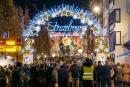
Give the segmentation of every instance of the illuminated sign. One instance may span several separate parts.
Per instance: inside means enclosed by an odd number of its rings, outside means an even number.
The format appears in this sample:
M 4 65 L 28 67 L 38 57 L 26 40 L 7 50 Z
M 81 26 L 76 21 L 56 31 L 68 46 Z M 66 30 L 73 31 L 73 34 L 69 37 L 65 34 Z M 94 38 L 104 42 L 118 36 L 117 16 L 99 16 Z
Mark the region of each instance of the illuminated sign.
M 22 48 L 21 46 L 0 46 L 0 52 L 20 52 Z
M 16 43 L 16 41 L 14 40 L 7 40 L 6 43 L 6 45 L 15 45 Z
M 5 51 L 8 52 L 20 52 L 21 48 L 21 46 L 5 46 Z
M 65 37 L 65 36 L 69 37 L 67 36 L 72 37 L 79 37 L 80 35 L 80 34 L 76 32 L 72 33 L 65 33 L 61 32 L 63 33 L 59 32 L 55 34 L 51 34 L 52 37 Z
M 77 31 L 81 30 L 84 26 L 71 25 L 73 24 L 73 20 L 71 20 L 69 24 L 70 25 L 63 25 L 65 26 L 58 25 L 57 21 L 56 23 L 50 22 L 48 24 L 48 31 L 54 32 L 58 31 L 56 32 L 64 32 Z

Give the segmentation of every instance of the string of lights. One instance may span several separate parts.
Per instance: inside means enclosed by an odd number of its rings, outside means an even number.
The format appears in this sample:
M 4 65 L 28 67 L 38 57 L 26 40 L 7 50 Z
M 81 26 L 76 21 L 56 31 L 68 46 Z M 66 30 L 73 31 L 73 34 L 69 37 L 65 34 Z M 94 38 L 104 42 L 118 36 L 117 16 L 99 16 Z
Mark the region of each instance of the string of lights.
M 23 32 L 23 37 L 26 37 L 38 35 L 38 33 L 40 30 L 40 26 L 43 25 L 47 25 L 47 24 L 51 18 L 54 18 L 58 16 L 71 16 L 75 19 L 80 19 L 82 24 L 88 24 L 89 26 L 93 26 L 94 32 L 93 32 L 95 36 L 97 36 L 101 34 L 102 27 L 101 26 L 99 22 L 98 22 L 96 17 L 94 17 L 93 13 L 87 10 L 81 9 L 77 7 L 73 6 L 75 5 L 70 6 L 68 5 L 63 5 L 63 4 L 60 6 L 51 8 L 51 9 L 44 11 L 42 11 L 35 15 L 35 17 L 31 20 L 30 20 L 28 25 L 26 26 L 24 31 Z

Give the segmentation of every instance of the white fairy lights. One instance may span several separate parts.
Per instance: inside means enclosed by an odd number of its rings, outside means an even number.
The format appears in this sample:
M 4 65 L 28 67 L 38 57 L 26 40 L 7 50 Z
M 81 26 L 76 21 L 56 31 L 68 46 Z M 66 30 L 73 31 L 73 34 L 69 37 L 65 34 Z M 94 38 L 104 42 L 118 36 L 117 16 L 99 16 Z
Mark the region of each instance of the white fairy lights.
M 81 9 L 77 7 L 76 8 L 73 4 L 72 6 L 66 5 L 62 5 L 55 8 L 52 8 L 48 10 L 39 12 L 39 13 L 35 15 L 35 17 L 31 20 L 30 20 L 28 25 L 26 26 L 24 31 L 23 32 L 23 37 L 28 37 L 37 35 L 37 33 L 38 33 L 40 29 L 34 28 L 40 26 L 40 25 L 44 25 L 49 22 L 49 20 L 58 16 L 62 16 L 60 17 L 64 16 L 68 17 L 71 16 L 75 19 L 80 19 L 82 24 L 87 24 L 91 26 L 94 26 L 95 28 L 94 27 L 95 31 L 99 32 L 96 34 L 94 32 L 95 36 L 98 36 L 98 33 L 100 36 L 100 31 L 96 31 L 98 30 L 102 30 L 101 27 L 101 25 L 100 24 L 94 16 L 93 13 L 87 10 Z M 33 32 L 33 28 L 37 30 L 36 31 L 37 32 Z M 38 26 L 36 26 L 37 24 Z

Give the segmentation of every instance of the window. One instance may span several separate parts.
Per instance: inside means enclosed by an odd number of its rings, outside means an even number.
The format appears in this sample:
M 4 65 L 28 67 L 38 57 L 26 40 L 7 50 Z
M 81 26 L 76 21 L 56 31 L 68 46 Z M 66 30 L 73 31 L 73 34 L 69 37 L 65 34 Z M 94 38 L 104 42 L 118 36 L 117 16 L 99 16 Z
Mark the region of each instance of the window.
M 113 3 L 114 6 L 114 0 L 109 0 L 109 4 L 112 3 Z
M 115 31 L 116 37 L 116 45 L 121 45 L 121 31 Z
M 110 26 L 115 23 L 115 11 L 113 10 L 109 15 L 109 26 Z
M 114 9 L 115 11 L 115 21 L 116 23 L 120 23 L 121 19 L 121 10 L 119 9 Z
M 105 0 L 103 4 L 104 6 L 103 7 L 107 9 L 109 9 L 109 0 Z
M 109 40 L 110 52 L 114 51 L 115 50 L 115 46 L 116 40 L 115 41 L 116 37 L 115 39 L 116 35 L 115 37 L 115 32 L 112 32 L 110 35 Z
M 111 10 L 114 6 L 114 0 L 109 0 L 109 10 Z

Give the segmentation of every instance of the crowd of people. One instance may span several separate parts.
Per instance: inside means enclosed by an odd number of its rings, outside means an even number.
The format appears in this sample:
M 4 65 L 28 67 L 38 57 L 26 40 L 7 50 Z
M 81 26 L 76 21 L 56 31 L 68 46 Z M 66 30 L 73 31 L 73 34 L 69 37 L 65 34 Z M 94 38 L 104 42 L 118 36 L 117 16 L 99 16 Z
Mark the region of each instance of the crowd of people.
M 84 61 L 83 58 L 49 58 L 45 60 L 39 60 L 36 62 L 32 64 L 23 64 L 20 62 L 18 62 L 14 65 L 2 66 L 0 66 L 0 87 L 130 87 L 130 66 L 127 64 L 122 64 L 118 63 L 115 65 L 110 64 L 107 60 L 105 65 L 100 64 L 102 63 L 99 60 L 97 64 L 90 59 L 88 58 L 87 57 Z M 114 82 L 114 86 L 112 86 L 112 81 Z

